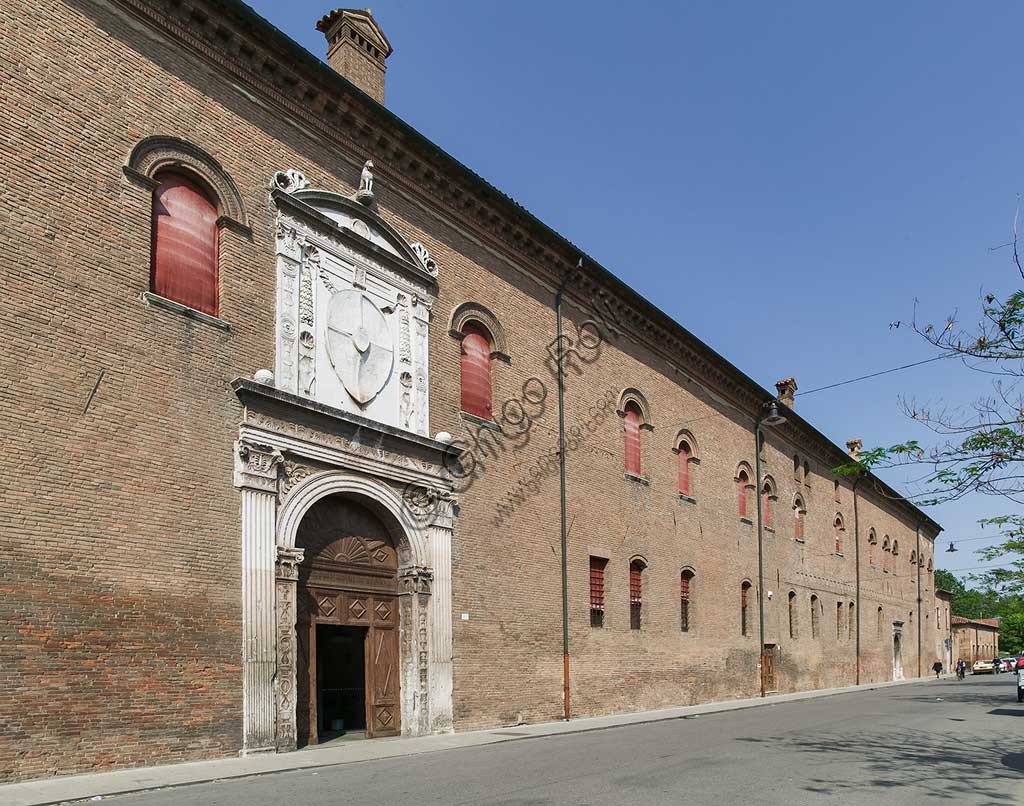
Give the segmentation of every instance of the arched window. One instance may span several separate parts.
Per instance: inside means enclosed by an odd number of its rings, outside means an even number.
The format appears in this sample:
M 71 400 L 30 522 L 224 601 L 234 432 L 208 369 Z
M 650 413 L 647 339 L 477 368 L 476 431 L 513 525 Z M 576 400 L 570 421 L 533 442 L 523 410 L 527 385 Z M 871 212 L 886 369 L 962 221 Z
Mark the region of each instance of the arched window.
M 836 514 L 834 521 L 834 548 L 835 554 L 839 555 L 842 554 L 843 539 L 845 531 L 844 523 L 841 514 Z
M 790 639 L 797 639 L 797 621 L 796 604 L 797 596 L 794 591 L 790 591 L 788 597 L 788 612 L 789 634 Z
M 463 412 L 488 420 L 492 419 L 491 338 L 488 331 L 476 321 L 468 321 L 463 325 L 461 342 L 461 407 Z
M 875 561 L 875 547 L 877 544 L 877 536 L 874 528 L 870 528 L 868 535 L 868 556 L 869 564 L 874 565 Z
M 692 435 L 686 431 L 682 431 L 677 435 L 675 450 L 677 454 L 677 485 L 679 494 L 690 498 L 694 497 L 694 469 L 699 461 L 697 457 L 696 443 Z
M 911 550 L 910 560 L 910 564 L 913 566 L 917 564 L 917 555 L 915 550 Z
M 848 629 L 848 639 L 852 640 L 855 636 L 856 630 L 856 618 L 855 603 L 851 602 L 849 604 L 848 623 L 847 621 Z
M 810 478 L 811 478 L 809 462 L 805 461 L 803 463 L 803 483 L 805 487 L 810 487 Z
M 752 472 L 744 461 L 739 467 L 735 479 L 737 485 L 738 507 L 738 513 L 740 518 L 750 519 L 750 496 L 754 486 L 751 480 L 752 476 Z
M 844 614 L 844 605 L 842 601 L 837 601 L 836 630 L 836 636 L 837 640 L 841 640 L 845 631 L 843 622 Z
M 636 559 L 630 562 L 629 572 L 630 630 L 637 630 L 641 629 L 642 605 L 642 585 L 645 566 L 642 560 Z
M 882 548 L 883 555 L 882 560 L 883 572 L 888 574 L 889 568 L 889 561 L 891 550 L 890 540 L 888 535 L 885 535 L 883 539 Z
M 748 600 L 749 598 L 749 592 L 752 586 L 749 581 L 744 580 L 741 585 L 741 636 L 749 636 Z
M 840 489 L 841 491 L 840 483 L 837 479 L 833 481 L 834 493 L 834 501 L 838 503 L 841 502 L 841 496 Z
M 820 637 L 820 603 L 818 598 L 816 595 L 812 595 L 810 600 L 811 612 L 811 636 L 816 639 Z
M 634 401 L 628 401 L 624 408 L 624 467 L 627 474 L 639 477 L 641 473 L 640 428 L 642 421 L 642 413 L 639 406 Z
M 794 498 L 793 508 L 794 518 L 794 539 L 802 542 L 804 539 L 804 522 L 806 515 L 806 508 L 802 496 L 798 493 Z
M 927 562 L 927 570 L 929 574 L 933 573 L 933 562 L 931 558 L 929 558 Z
M 605 582 L 605 570 L 608 559 L 590 556 L 590 605 L 591 627 L 602 628 L 604 624 L 605 598 L 604 594 Z
M 680 580 L 680 628 L 682 632 L 688 632 L 690 628 L 691 618 L 691 604 L 693 592 L 693 583 L 695 575 L 691 569 L 685 569 L 681 571 Z
M 894 558 L 899 555 L 898 541 L 894 540 L 892 542 L 892 554 Z
M 162 171 L 152 177 L 159 183 L 153 193 L 152 216 L 152 250 L 151 291 L 155 294 L 211 316 L 218 316 L 218 209 L 210 193 L 190 176 L 170 171 Z
M 880 605 L 877 609 L 877 638 L 882 640 L 883 636 L 883 626 L 884 618 L 883 613 L 883 609 Z
M 794 454 L 793 459 L 793 477 L 795 482 L 802 483 L 802 468 L 799 457 L 798 455 Z
M 766 476 L 763 483 L 761 492 L 762 514 L 762 522 L 765 528 L 774 529 L 773 516 L 773 501 L 777 500 L 774 481 L 771 476 Z

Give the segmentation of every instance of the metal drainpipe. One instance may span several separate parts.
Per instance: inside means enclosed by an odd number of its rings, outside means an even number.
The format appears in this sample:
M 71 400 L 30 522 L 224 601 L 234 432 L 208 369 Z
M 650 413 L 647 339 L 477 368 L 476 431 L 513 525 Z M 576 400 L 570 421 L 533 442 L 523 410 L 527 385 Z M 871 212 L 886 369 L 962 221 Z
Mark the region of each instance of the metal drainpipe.
M 859 526 L 858 497 L 857 489 L 862 477 L 857 476 L 853 484 L 854 529 L 855 549 L 855 582 L 856 618 L 856 642 L 855 647 L 856 659 L 855 684 L 860 686 L 861 668 L 861 606 L 860 549 Z
M 915 563 L 917 595 L 917 664 L 918 668 L 917 673 L 918 678 L 922 677 L 922 613 L 921 580 L 920 576 L 921 540 L 921 525 L 922 521 L 919 520 L 917 525 L 916 534 L 916 555 L 917 559 Z
M 755 438 L 755 472 L 756 486 L 755 490 L 757 521 L 758 569 L 758 588 L 757 593 L 759 609 L 759 624 L 760 694 L 762 698 L 766 696 L 765 681 L 765 628 L 764 595 L 763 533 L 762 505 L 761 452 L 761 423 L 763 418 L 759 416 L 755 424 L 754 434 Z
M 557 379 L 559 426 L 560 512 L 561 572 L 563 658 L 563 719 L 570 720 L 569 634 L 568 618 L 567 555 L 566 461 L 565 453 L 564 386 L 562 311 L 563 294 L 568 278 L 568 273 L 558 287 L 555 298 L 557 354 Z M 582 257 L 576 267 L 582 269 Z

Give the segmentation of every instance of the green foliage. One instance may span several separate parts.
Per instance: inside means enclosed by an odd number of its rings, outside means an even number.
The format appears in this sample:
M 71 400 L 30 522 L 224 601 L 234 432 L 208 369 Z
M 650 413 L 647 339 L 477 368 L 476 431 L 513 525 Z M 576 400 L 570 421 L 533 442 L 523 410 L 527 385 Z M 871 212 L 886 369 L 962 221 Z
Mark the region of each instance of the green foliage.
M 1024 652 L 1024 613 L 1014 613 L 1003 618 L 1000 624 L 1000 652 L 1008 654 L 1019 654 Z

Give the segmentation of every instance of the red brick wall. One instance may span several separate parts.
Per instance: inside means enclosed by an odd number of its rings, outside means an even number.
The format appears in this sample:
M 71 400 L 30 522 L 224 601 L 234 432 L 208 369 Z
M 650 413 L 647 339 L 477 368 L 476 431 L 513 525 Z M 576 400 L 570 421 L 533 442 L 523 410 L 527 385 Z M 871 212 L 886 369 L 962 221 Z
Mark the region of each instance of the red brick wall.
M 240 413 L 227 382 L 274 364 L 273 214 L 266 185 L 274 170 L 297 167 L 318 187 L 349 193 L 363 159 L 373 156 L 383 176 L 396 168 L 376 154 L 340 148 L 234 87 L 191 52 L 90 0 L 0 1 L 5 110 L 0 127 L 7 181 L 0 183 L 0 243 L 9 260 L 0 280 L 6 422 L 0 540 L 0 779 L 12 779 L 236 753 L 241 739 L 239 496 L 232 486 L 232 446 Z M 587 715 L 754 695 L 757 691 L 756 586 L 750 598 L 751 635 L 739 635 L 740 583 L 757 579 L 755 531 L 736 516 L 736 464 L 754 461 L 750 419 L 628 337 L 603 344 L 598 359 L 567 380 L 570 639 L 573 713 Z M 563 708 L 558 473 L 550 457 L 557 444 L 557 408 L 548 347 L 554 337 L 553 291 L 523 270 L 524 260 L 481 239 L 472 221 L 439 214 L 427 190 L 408 192 L 384 180 L 377 187 L 382 215 L 410 240 L 422 240 L 438 261 L 440 290 L 431 327 L 431 426 L 469 442 L 479 427 L 459 415 L 459 349 L 447 330 L 451 310 L 468 299 L 491 307 L 508 337 L 510 362 L 494 362 L 494 408 L 545 386 L 543 404 L 526 404 L 533 420 L 527 435 L 500 442 L 482 474 L 463 495 L 453 548 L 456 729 L 558 718 Z M 853 601 L 853 515 L 849 489 L 838 506 L 818 447 L 788 445 L 782 432 L 769 434 L 764 459 L 779 488 L 775 533 L 766 535 L 767 636 L 781 644 L 780 689 L 791 690 L 853 682 L 853 641 L 835 639 L 835 600 Z M 152 133 L 179 136 L 212 153 L 235 181 L 246 205 L 252 239 L 225 228 L 220 234 L 220 313 L 230 333 L 140 303 L 149 281 L 150 197 L 120 173 L 131 147 Z M 871 525 L 899 539 L 903 552 L 892 575 L 865 568 L 863 681 L 887 679 L 891 668 L 891 621 L 915 608 L 909 561 L 914 526 L 887 514 L 881 498 L 861 505 L 861 540 Z M 652 430 L 641 431 L 644 482 L 624 478 L 617 391 L 634 386 L 649 400 Z M 791 540 L 792 453 L 808 454 L 813 467 L 804 545 Z M 675 435 L 684 426 L 697 438 L 692 504 L 676 495 Z M 607 557 L 606 627 L 588 626 L 589 556 Z M 627 566 L 634 555 L 645 558 L 643 629 L 629 631 Z M 690 633 L 679 631 L 679 571 L 694 568 Z M 800 638 L 790 642 L 783 619 L 790 588 L 802 603 Z M 822 637 L 812 642 L 805 616 L 812 591 L 823 600 Z M 832 556 L 832 518 L 838 508 L 847 523 L 846 557 Z M 904 670 L 914 675 L 916 635 L 904 625 Z M 880 641 L 873 638 L 876 600 L 885 606 L 887 626 Z M 499 506 L 523 481 L 523 500 L 499 517 Z M 568 333 L 587 316 L 567 305 Z

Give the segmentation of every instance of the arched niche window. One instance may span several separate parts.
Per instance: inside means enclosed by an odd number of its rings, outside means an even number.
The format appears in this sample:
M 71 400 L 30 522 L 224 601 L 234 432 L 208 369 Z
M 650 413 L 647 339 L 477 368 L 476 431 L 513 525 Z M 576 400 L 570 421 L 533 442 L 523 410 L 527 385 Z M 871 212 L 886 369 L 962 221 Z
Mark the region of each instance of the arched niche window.
M 927 562 L 927 571 L 929 574 L 933 573 L 933 562 L 931 558 L 929 558 Z
M 915 550 L 912 550 L 910 556 L 910 564 L 913 566 L 917 565 L 917 555 Z
M 845 630 L 843 622 L 844 616 L 844 605 L 842 601 L 837 601 L 836 614 L 836 636 L 837 640 L 842 640 Z
M 677 455 L 677 488 L 680 495 L 689 498 L 693 498 L 695 493 L 695 481 L 694 474 L 695 466 L 699 464 L 695 440 L 692 434 L 687 431 L 681 431 L 677 436 L 674 451 Z
M 877 609 L 877 619 L 876 636 L 879 640 L 883 638 L 883 628 L 884 618 L 883 609 L 880 605 Z
M 745 637 L 750 634 L 749 601 L 752 584 L 749 580 L 745 580 L 741 583 L 740 612 L 741 635 Z
M 848 627 L 848 632 L 847 636 L 848 640 L 854 639 L 856 634 L 856 610 L 854 602 L 850 602 L 848 606 L 848 619 L 847 623 Z
M 624 450 L 624 470 L 627 475 L 637 478 L 641 478 L 641 432 L 651 429 L 648 404 L 642 394 L 635 389 L 626 389 L 621 394 L 617 412 L 623 420 Z
M 793 526 L 794 534 L 794 539 L 798 541 L 804 541 L 804 523 L 807 512 L 805 503 L 801 495 L 798 493 L 794 496 L 793 505 L 793 510 L 794 522 Z
M 895 559 L 895 557 L 899 556 L 899 550 L 898 541 L 894 539 L 892 542 L 892 555 Z
M 796 639 L 798 634 L 797 617 L 797 595 L 794 591 L 790 591 L 788 595 L 788 617 L 789 635 L 790 639 Z
M 686 568 L 681 571 L 680 578 L 680 628 L 682 632 L 688 632 L 690 628 L 692 616 L 692 604 L 694 592 L 694 586 L 695 572 L 691 568 Z
M 834 519 L 833 528 L 834 526 L 834 552 L 838 555 L 842 554 L 843 544 L 845 536 L 845 527 L 842 515 L 837 513 Z
M 874 528 L 870 528 L 867 539 L 868 545 L 868 558 L 869 564 L 874 565 L 875 563 L 875 548 L 877 544 L 877 535 Z
M 819 598 L 812 594 L 810 599 L 811 637 L 816 639 L 820 637 L 820 615 L 821 607 Z
M 888 573 L 890 564 L 891 546 L 889 535 L 885 535 L 883 539 L 882 546 L 883 557 L 882 558 L 882 569 L 884 573 Z
M 762 523 L 765 528 L 774 529 L 774 505 L 777 500 L 777 495 L 775 481 L 770 475 L 765 476 L 761 491 Z
M 461 365 L 461 408 L 463 412 L 487 420 L 492 420 L 492 389 L 491 366 L 492 340 L 491 333 L 481 324 L 473 319 L 462 324 L 460 345 Z
M 642 599 L 643 577 L 647 565 L 640 557 L 631 561 L 629 567 L 629 592 L 630 614 L 630 630 L 641 630 L 642 614 Z
M 740 518 L 746 519 L 750 519 L 751 515 L 751 496 L 755 488 L 753 481 L 753 473 L 746 462 L 741 462 L 737 469 L 735 479 L 737 489 L 738 513 Z
M 152 259 L 150 291 L 159 296 L 214 317 L 218 316 L 218 210 L 216 202 L 209 190 L 194 176 L 183 172 L 164 170 L 152 177 L 158 183 L 153 192 L 152 213 Z
M 219 305 L 219 273 L 218 258 L 220 230 L 228 229 L 251 238 L 241 197 L 231 178 L 214 158 L 196 145 L 174 137 L 154 135 L 136 143 L 122 171 L 131 182 L 151 193 L 150 264 L 150 290 L 145 299 L 156 304 L 168 300 L 194 312 L 217 317 Z
M 794 454 L 793 459 L 793 478 L 798 484 L 802 482 L 802 466 L 798 455 Z
M 810 468 L 809 462 L 805 460 L 803 463 L 803 482 L 804 486 L 808 488 L 811 486 L 810 481 L 811 477 Z

